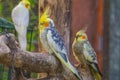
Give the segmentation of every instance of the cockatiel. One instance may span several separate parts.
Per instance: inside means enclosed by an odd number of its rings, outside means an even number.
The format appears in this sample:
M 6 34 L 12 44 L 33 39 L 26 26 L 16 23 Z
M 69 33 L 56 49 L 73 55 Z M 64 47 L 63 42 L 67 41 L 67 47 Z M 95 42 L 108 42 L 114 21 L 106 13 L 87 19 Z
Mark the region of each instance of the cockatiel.
M 69 70 L 73 72 L 72 73 L 80 80 L 82 80 L 81 74 L 80 76 L 77 70 L 70 62 L 68 58 L 68 56 L 66 48 L 64 44 L 64 42 L 61 36 L 58 32 L 55 27 L 54 22 L 51 18 L 48 18 L 48 15 L 49 7 L 42 15 L 40 18 L 40 24 L 39 28 L 40 36 L 40 40 L 43 46 L 46 50 L 47 51 L 51 54 L 58 58 L 64 67 L 65 67 Z
M 77 35 L 76 36 L 72 45 L 73 53 L 76 59 L 80 61 L 81 63 L 82 61 L 80 57 L 77 57 L 81 54 L 83 54 L 86 61 L 86 63 L 89 67 L 90 71 L 92 71 L 93 74 L 96 79 L 97 80 L 101 80 L 102 75 L 100 71 L 98 66 L 98 62 L 97 59 L 96 54 L 89 41 L 88 40 L 87 36 L 85 32 L 87 30 L 81 30 L 75 34 Z
M 26 50 L 27 44 L 26 33 L 27 35 L 27 28 L 29 24 L 29 16 L 30 2 L 27 0 L 24 0 L 20 1 L 20 2 L 12 11 L 12 19 L 14 23 L 16 31 L 18 32 L 18 38 L 20 45 L 20 46 L 22 50 Z

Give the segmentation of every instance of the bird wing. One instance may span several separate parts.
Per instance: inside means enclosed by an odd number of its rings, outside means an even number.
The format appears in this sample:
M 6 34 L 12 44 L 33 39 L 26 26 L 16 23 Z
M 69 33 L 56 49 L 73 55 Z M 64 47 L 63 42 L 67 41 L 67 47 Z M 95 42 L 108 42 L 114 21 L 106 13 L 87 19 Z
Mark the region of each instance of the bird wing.
M 97 59 L 96 54 L 90 43 L 87 41 L 88 42 L 84 43 L 83 48 L 84 46 L 83 51 L 84 55 L 86 59 L 88 62 L 89 63 L 96 63 L 97 64 L 98 63 Z
M 102 77 L 102 74 L 98 66 L 98 62 L 96 54 L 94 50 L 88 40 L 86 44 L 84 44 L 84 50 L 85 48 L 84 52 L 85 50 L 84 54 L 87 61 L 90 66 L 97 72 L 96 75 L 98 79 L 98 80 L 102 80 L 98 78 Z M 98 74 L 99 74 L 99 75 L 98 76 Z
M 88 40 L 84 45 L 84 49 L 83 52 L 86 60 L 88 64 L 89 65 L 102 76 L 102 74 L 99 69 L 98 64 L 98 63 L 95 51 L 94 50 Z
M 62 40 L 61 36 L 54 27 L 49 29 L 48 30 L 47 37 L 48 43 L 53 50 L 54 48 L 54 51 L 52 51 L 57 53 L 55 55 L 61 60 L 67 62 L 68 58 L 67 60 L 67 53 L 64 43 L 63 38 Z
M 12 11 L 12 19 L 14 23 L 16 29 L 19 33 L 23 33 L 21 32 L 19 31 L 24 31 L 24 28 L 28 26 L 29 22 L 29 11 L 22 5 L 18 4 Z

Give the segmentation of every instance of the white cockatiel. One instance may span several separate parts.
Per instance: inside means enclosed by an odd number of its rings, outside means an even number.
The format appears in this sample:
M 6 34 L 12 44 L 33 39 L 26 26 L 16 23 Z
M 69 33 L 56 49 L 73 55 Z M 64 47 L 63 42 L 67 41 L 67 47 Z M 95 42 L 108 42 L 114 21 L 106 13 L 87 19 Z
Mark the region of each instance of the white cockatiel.
M 26 34 L 27 32 L 27 28 L 29 24 L 29 16 L 30 2 L 27 0 L 22 0 L 12 11 L 12 19 L 14 23 L 15 28 L 18 33 L 18 38 L 20 45 L 20 46 L 22 50 L 26 50 L 27 44 Z

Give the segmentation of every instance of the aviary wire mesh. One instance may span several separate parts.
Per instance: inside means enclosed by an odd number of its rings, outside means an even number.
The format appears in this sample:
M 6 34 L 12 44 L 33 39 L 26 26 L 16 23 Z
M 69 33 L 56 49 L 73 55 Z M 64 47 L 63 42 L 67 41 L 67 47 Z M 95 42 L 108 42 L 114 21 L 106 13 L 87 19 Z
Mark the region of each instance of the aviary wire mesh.
M 3 18 L 0 18 L 0 34 L 7 32 L 8 33 L 13 33 L 16 37 L 17 40 L 17 33 L 14 27 L 13 23 L 10 22 Z M 1 64 L 0 65 L 0 80 L 10 80 L 11 77 L 11 73 L 10 69 L 9 69 Z M 29 51 L 33 51 L 32 47 L 34 46 L 33 41 L 34 41 L 33 34 L 34 31 L 36 31 L 31 28 L 28 28 L 27 35 L 27 50 Z M 34 47 L 34 49 L 35 49 L 35 48 Z

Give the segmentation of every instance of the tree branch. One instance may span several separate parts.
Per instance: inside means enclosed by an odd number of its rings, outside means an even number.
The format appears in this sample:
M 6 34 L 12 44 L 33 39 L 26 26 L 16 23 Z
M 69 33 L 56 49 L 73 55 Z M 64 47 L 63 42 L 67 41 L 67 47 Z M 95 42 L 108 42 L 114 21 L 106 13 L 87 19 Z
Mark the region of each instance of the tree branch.
M 53 56 L 47 53 L 43 53 L 31 52 L 21 50 L 18 45 L 16 40 L 15 39 L 14 35 L 10 34 L 6 34 L 12 39 L 9 39 L 5 36 L 7 35 L 1 35 L 0 38 L 0 63 L 9 67 L 11 66 L 11 54 L 10 54 L 12 50 L 15 50 L 14 59 L 14 67 L 16 68 L 20 68 L 31 72 L 42 73 L 40 72 L 45 72 L 51 74 L 48 76 L 53 76 L 48 78 L 50 79 L 48 80 L 53 80 L 53 78 L 58 78 L 58 80 L 61 80 L 61 78 L 63 78 L 62 80 L 67 80 L 65 79 L 70 80 L 76 80 L 76 77 L 68 70 L 63 68 L 59 61 Z M 12 46 L 11 45 L 16 47 L 14 49 L 10 48 Z M 46 80 L 45 78 L 44 80 Z M 11 40 L 13 41 L 10 41 Z M 12 42 L 14 43 L 11 43 Z

